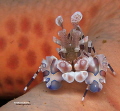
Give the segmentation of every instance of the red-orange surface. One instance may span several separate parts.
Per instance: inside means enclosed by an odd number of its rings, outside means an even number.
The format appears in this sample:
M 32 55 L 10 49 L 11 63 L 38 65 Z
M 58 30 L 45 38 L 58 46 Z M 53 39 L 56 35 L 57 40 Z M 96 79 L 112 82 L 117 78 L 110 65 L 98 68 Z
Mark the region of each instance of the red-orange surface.
M 64 27 L 69 31 L 72 27 L 70 21 L 70 17 L 75 11 L 79 11 L 83 14 L 83 18 L 80 24 L 84 33 L 92 38 L 103 34 L 107 31 L 107 36 L 111 35 L 112 36 L 118 31 L 117 26 L 112 29 L 108 23 L 113 19 L 117 18 L 120 8 L 119 1 L 115 0 L 103 0 L 105 1 L 99 0 L 59 0 L 61 1 L 56 0 L 50 1 L 52 0 L 34 0 L 28 1 L 30 0 L 14 1 L 10 0 L 6 1 L 2 0 L 0 2 L 0 98 L 15 97 L 23 94 L 23 89 L 38 68 L 43 58 L 53 55 L 59 58 L 56 49 L 59 46 L 52 42 L 52 36 L 57 36 L 57 32 L 61 29 L 55 24 L 55 18 L 59 15 L 63 16 L 64 20 Z M 29 88 L 31 88 L 42 81 L 42 74 L 40 73 L 39 75 Z M 115 33 L 110 33 L 115 29 Z M 115 23 L 119 22 L 114 21 Z

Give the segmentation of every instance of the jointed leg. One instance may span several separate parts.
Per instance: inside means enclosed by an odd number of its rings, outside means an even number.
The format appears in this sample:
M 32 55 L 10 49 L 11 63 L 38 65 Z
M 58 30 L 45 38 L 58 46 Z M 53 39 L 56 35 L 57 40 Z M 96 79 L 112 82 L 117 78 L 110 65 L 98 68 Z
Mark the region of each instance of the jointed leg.
M 109 63 L 108 66 L 114 75 L 116 75 L 115 71 L 114 70 Z
M 84 45 L 87 41 L 88 43 L 88 36 L 85 37 L 84 34 L 81 38 L 81 40 L 79 42 L 80 46 L 80 50 L 82 50 L 83 54 L 87 56 L 88 57 L 89 57 L 87 53 L 84 49 L 85 49 L 85 45 Z
M 92 43 L 92 41 L 88 41 L 88 55 L 91 55 L 91 48 L 95 54 L 95 49 Z
M 84 99 L 88 91 L 88 85 L 83 95 L 82 100 L 83 102 L 84 100 Z
M 92 48 L 92 49 L 95 54 L 95 49 L 93 45 Z
M 36 70 L 36 72 L 28 83 L 24 89 L 25 92 L 27 89 L 36 77 L 41 70 L 40 67 L 37 72 Z
M 93 41 L 88 41 L 88 53 L 89 57 L 91 54 L 92 42 Z
M 79 40 L 80 49 L 83 50 L 84 50 L 84 43 L 88 42 L 88 36 L 84 36 L 84 34 L 81 38 L 80 42 Z
M 91 41 L 91 43 L 92 49 L 94 53 L 96 53 L 95 50 L 94 46 L 93 45 Z
M 88 53 L 90 53 L 91 55 L 91 47 L 93 51 L 95 53 L 96 53 L 95 50 L 94 46 L 92 45 L 92 41 L 88 41 Z M 114 70 L 108 62 L 108 68 L 110 68 L 110 69 L 115 76 L 116 74 Z M 89 55 L 90 54 L 88 54 L 88 55 Z

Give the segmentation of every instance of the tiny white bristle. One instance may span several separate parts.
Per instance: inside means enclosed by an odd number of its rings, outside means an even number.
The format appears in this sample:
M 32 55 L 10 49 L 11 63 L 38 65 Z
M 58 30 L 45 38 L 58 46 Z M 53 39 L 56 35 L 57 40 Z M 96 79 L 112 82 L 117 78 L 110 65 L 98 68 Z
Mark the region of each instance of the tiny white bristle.
M 57 38 L 53 36 L 53 42 L 57 43 L 56 42 Z
M 43 82 L 46 82 L 46 78 L 45 79 L 44 77 Z
M 58 32 L 58 36 L 63 37 L 61 38 L 65 38 L 66 34 L 66 29 L 64 29 Z
M 59 45 L 61 45 L 61 41 L 57 39 L 57 38 L 53 36 L 53 42 Z
M 47 62 L 44 58 L 42 61 L 42 64 L 43 62 L 42 67 L 45 67 L 45 64 L 47 64 Z
M 84 97 L 82 97 L 82 101 L 84 101 Z
M 88 42 L 88 36 L 87 36 L 85 37 L 84 38 L 84 42 Z
M 92 47 L 92 41 L 88 41 L 88 47 Z
M 79 42 L 79 44 L 84 44 L 84 40 L 82 38 Z
M 76 23 L 80 22 L 80 21 L 82 18 L 83 17 L 81 12 L 75 12 L 71 17 L 71 23 Z
M 60 48 L 56 48 L 56 50 L 59 54 L 60 51 Z
M 77 46 L 74 50 L 75 52 L 79 52 L 80 48 L 78 47 Z
M 35 79 L 37 75 L 36 72 L 33 77 L 33 79 Z
M 66 48 L 62 48 L 60 51 L 64 53 L 68 53 L 67 52 Z
M 58 16 L 55 20 L 55 22 L 58 26 L 62 26 L 63 20 L 62 16 Z
M 25 92 L 27 89 L 27 85 L 24 89 Z
M 38 71 L 39 73 L 41 70 L 41 68 L 39 68 Z
M 115 74 L 117 73 L 113 72 L 114 75 L 117 75 Z

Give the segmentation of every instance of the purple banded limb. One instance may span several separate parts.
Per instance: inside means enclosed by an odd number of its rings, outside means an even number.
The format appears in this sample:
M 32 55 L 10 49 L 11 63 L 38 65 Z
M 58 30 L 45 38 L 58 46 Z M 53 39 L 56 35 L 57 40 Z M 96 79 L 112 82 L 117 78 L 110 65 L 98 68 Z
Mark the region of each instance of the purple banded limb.
M 88 90 L 88 85 L 83 95 L 82 100 L 83 102 L 84 100 L 86 95 L 89 89 Z
M 92 41 L 88 41 L 88 55 L 91 55 L 91 48 L 95 54 L 95 49 L 92 43 Z
M 116 74 L 116 73 L 113 68 L 112 68 L 110 64 L 108 64 L 108 67 L 115 76 Z
M 41 70 L 40 67 L 33 76 L 26 86 L 25 85 L 24 91 L 26 91 L 30 85 L 37 76 L 38 74 Z

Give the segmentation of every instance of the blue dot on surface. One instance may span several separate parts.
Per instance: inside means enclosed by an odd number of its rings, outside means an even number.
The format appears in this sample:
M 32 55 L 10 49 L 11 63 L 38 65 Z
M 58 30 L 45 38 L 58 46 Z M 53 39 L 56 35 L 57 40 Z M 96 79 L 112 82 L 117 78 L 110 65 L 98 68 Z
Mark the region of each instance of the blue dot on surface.
M 61 87 L 61 83 L 55 80 L 54 79 L 51 83 L 51 84 L 48 88 L 51 90 L 56 90 L 60 88 Z
M 46 78 L 45 82 L 48 83 L 50 80 L 50 78 Z
M 97 82 L 95 79 L 89 87 L 89 90 L 92 92 L 99 92 L 100 90 L 98 82 Z

